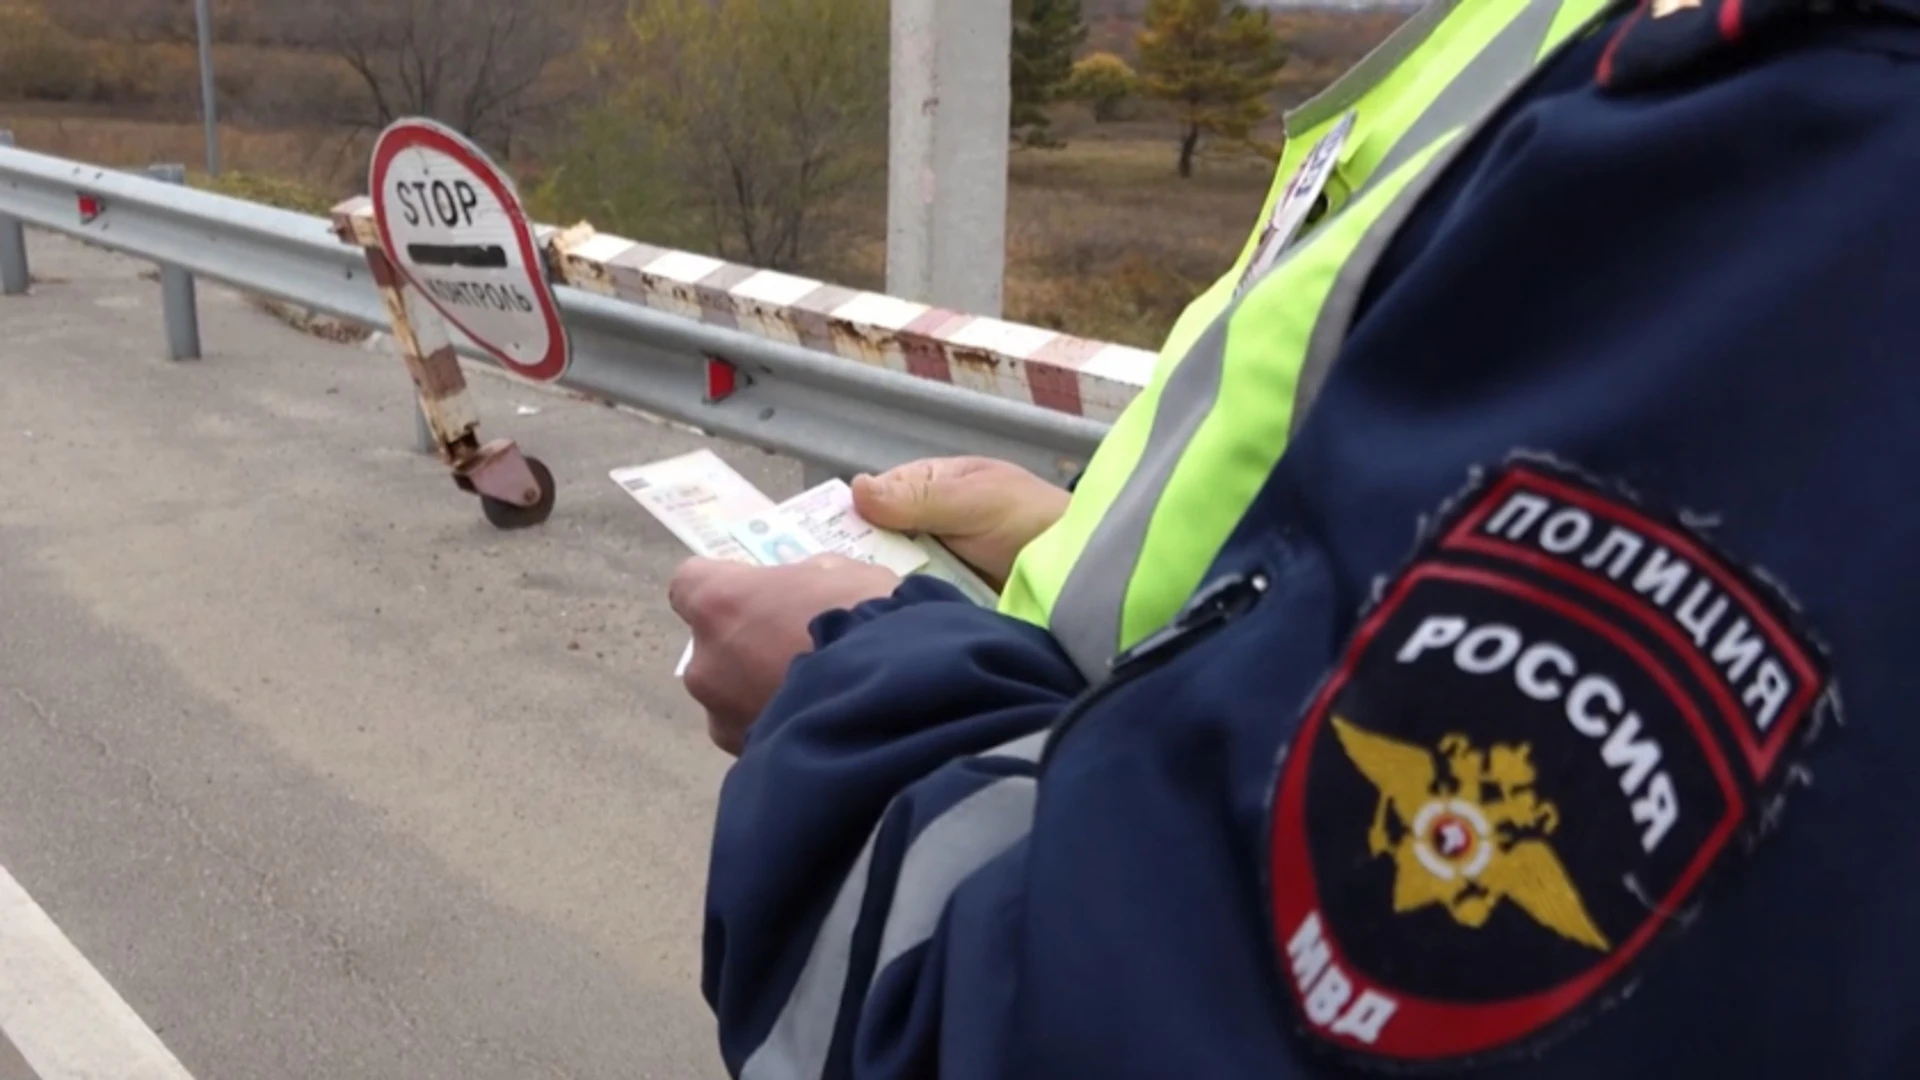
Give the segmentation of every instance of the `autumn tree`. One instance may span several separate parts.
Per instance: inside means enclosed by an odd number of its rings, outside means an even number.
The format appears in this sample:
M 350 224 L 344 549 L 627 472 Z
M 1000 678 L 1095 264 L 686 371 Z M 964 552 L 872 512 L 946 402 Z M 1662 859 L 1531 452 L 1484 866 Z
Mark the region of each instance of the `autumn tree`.
M 600 47 L 593 67 L 602 90 L 600 102 L 577 116 L 582 132 L 540 194 L 542 203 L 564 217 L 586 216 L 600 227 L 652 241 L 696 248 L 771 269 L 799 269 L 826 250 L 839 233 L 856 194 L 884 177 L 888 106 L 889 0 L 648 0 L 629 16 L 624 32 Z
M 1050 134 L 1050 119 L 1045 107 L 1058 99 L 1072 74 L 1075 54 L 1089 33 L 1079 0 L 1014 0 L 1011 63 L 1011 128 L 1016 138 L 1030 146 L 1060 145 Z
M 1074 65 L 1071 76 L 1063 90 L 1063 96 L 1090 105 L 1095 121 L 1103 123 L 1119 119 L 1124 105 L 1139 93 L 1140 81 L 1136 72 L 1125 60 L 1112 53 L 1098 52 L 1085 57 Z
M 1266 99 L 1286 58 L 1267 12 L 1224 0 L 1149 0 L 1137 40 L 1144 93 L 1171 103 L 1180 123 L 1178 174 L 1184 178 L 1192 176 L 1194 157 L 1204 135 L 1245 144 L 1254 125 L 1270 114 Z

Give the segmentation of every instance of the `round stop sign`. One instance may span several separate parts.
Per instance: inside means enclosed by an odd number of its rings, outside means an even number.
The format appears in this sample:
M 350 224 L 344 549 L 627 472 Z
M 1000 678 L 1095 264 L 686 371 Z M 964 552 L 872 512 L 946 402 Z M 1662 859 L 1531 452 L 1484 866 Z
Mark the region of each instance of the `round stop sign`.
M 430 120 L 411 118 L 394 123 L 380 135 L 373 154 L 370 190 L 381 240 L 390 261 L 434 307 L 510 370 L 535 381 L 550 382 L 563 376 L 570 362 L 570 345 L 533 232 L 510 179 L 479 148 L 453 130 Z

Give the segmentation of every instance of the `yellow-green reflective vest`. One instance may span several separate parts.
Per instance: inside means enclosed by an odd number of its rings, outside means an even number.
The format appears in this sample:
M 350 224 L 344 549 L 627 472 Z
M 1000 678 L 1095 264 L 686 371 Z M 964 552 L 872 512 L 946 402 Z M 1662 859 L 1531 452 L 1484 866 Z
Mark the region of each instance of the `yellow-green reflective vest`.
M 1194 591 L 1268 476 L 1342 346 L 1361 290 L 1396 231 L 1465 140 L 1555 51 L 1600 20 L 1619 0 L 1435 0 L 1332 86 L 1287 117 L 1287 145 L 1261 220 L 1231 271 L 1188 308 L 1167 338 L 1152 383 L 1122 414 L 1082 475 L 1065 516 L 1021 553 L 1002 597 L 1002 611 L 1048 628 L 1091 682 L 1103 679 L 1109 658 L 1169 621 Z M 1314 145 L 1351 112 L 1355 118 L 1324 191 L 1325 205 L 1264 275 L 1242 288 L 1241 274 L 1254 259 L 1265 224 Z

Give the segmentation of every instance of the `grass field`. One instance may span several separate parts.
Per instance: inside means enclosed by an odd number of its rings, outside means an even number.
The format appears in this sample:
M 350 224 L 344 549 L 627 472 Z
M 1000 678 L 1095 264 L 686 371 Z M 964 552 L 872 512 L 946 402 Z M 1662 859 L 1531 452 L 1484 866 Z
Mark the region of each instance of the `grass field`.
M 202 126 L 196 122 L 117 116 L 95 107 L 0 106 L 0 129 L 11 129 L 22 148 L 109 166 L 126 167 L 179 162 L 197 170 L 204 164 Z M 368 139 L 345 132 L 306 129 L 262 130 L 223 125 L 220 140 L 224 169 L 275 177 L 327 194 L 349 192 L 366 172 Z
M 1016 151 L 1012 161 L 1009 215 L 1007 298 L 1009 317 L 1104 339 L 1155 348 L 1185 305 L 1229 266 L 1252 229 L 1271 179 L 1271 164 L 1249 156 L 1206 161 L 1196 176 L 1184 181 L 1175 176 L 1172 136 L 1153 137 L 1148 129 L 1112 139 L 1076 138 L 1059 151 Z
M 1208 158 L 1190 181 L 1175 177 L 1172 134 L 1154 124 L 1099 125 L 1065 116 L 1060 128 L 1070 141 L 1062 150 L 1017 150 L 1011 165 L 1007 283 L 1007 317 L 1108 340 L 1154 348 L 1185 304 L 1227 267 L 1252 226 L 1270 179 L 1271 165 L 1250 156 Z M 314 212 L 359 189 L 366 168 L 367 136 L 336 130 L 262 130 L 230 126 L 222 131 L 222 148 L 230 192 Z M 0 129 L 12 128 L 21 147 L 116 167 L 180 161 L 196 171 L 204 159 L 200 128 L 194 123 L 106 115 L 97 107 L 26 108 L 0 104 Z M 865 214 L 848 250 L 834 253 L 831 276 L 849 285 L 875 288 L 882 279 L 884 221 L 879 206 Z

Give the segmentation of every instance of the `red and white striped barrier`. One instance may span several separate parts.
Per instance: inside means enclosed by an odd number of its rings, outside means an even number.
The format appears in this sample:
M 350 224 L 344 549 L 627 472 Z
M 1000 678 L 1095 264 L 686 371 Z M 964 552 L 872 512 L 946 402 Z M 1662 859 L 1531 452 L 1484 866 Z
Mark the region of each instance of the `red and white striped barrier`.
M 992 318 L 969 315 L 881 294 L 857 290 L 606 235 L 584 225 L 568 229 L 536 228 L 557 280 L 568 285 L 635 304 L 880 367 L 1067 414 L 1111 422 L 1147 383 L 1156 362 L 1155 353 Z M 380 245 L 370 200 L 359 197 L 334 209 L 334 222 L 340 235 L 368 248 Z

